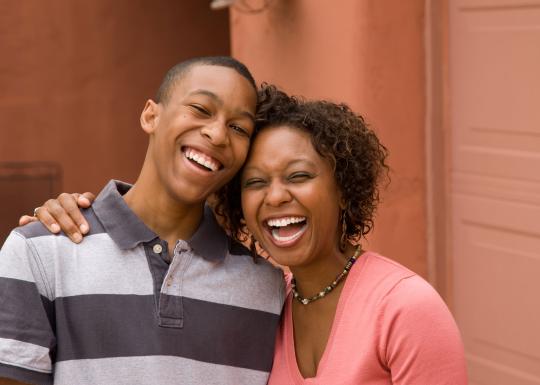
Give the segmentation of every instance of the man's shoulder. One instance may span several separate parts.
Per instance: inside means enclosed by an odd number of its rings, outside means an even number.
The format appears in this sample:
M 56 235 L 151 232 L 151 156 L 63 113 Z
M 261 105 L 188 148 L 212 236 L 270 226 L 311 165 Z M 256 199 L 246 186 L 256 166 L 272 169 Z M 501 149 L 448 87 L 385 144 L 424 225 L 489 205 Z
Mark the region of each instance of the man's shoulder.
M 39 222 L 33 222 L 16 228 L 12 231 L 23 238 L 28 239 L 45 236 L 50 236 L 55 235 L 49 231 L 42 223 L 38 221 Z
M 272 274 L 278 274 L 281 281 L 283 278 L 283 273 L 282 269 L 268 261 L 267 259 L 263 257 L 258 254 L 255 254 L 243 244 L 231 239 L 229 247 L 229 256 L 234 259 L 238 263 L 244 265 L 249 266 L 255 269 L 265 270 Z
M 255 256 L 252 251 L 242 244 L 231 240 L 227 262 L 231 265 L 235 266 L 235 270 L 242 275 L 245 282 L 252 281 L 256 281 L 258 284 L 270 287 L 274 290 L 276 289 L 280 291 L 284 290 L 284 275 L 283 271 L 280 267 L 273 264 L 265 258 L 257 254 Z
M 30 239 L 34 238 L 51 236 L 49 237 L 63 237 L 67 238 L 67 235 L 62 231 L 57 234 L 50 232 L 44 224 L 38 221 L 21 226 L 17 227 L 12 231 L 25 239 Z M 93 209 L 91 207 L 86 209 L 80 209 L 83 215 L 88 222 L 90 226 L 90 231 L 86 236 L 100 233 L 106 232 L 103 226 L 95 214 Z
M 229 237 L 229 254 L 237 256 L 251 256 L 252 254 L 251 252 L 246 246 L 239 242 Z

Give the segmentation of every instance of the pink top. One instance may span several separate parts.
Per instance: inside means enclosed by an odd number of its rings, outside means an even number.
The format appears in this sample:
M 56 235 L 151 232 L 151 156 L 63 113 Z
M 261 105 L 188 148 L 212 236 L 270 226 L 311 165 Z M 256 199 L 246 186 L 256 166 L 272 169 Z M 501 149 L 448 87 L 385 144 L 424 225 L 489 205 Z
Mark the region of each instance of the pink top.
M 467 381 L 463 347 L 459 332 L 448 309 L 438 294 L 425 280 L 399 264 L 372 252 L 366 252 L 356 262 L 345 281 L 326 348 L 319 364 L 316 377 L 304 379 L 299 372 L 295 356 L 290 293 L 285 305 L 281 327 L 276 339 L 276 349 L 269 385 L 307 384 L 314 385 L 390 385 L 466 385 Z

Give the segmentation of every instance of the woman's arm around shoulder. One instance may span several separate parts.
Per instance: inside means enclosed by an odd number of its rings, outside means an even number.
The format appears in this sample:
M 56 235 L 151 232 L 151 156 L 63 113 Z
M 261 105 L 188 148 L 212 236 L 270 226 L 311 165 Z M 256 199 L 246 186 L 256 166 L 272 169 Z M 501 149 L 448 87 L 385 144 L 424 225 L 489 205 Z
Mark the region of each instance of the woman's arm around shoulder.
M 43 204 L 43 206 L 37 207 L 34 211 L 34 216 L 25 215 L 19 218 L 19 226 L 23 226 L 27 224 L 38 220 L 42 222 L 51 233 L 58 233 L 62 230 L 74 243 L 80 243 L 84 235 L 88 233 L 89 226 L 80 209 L 89 207 L 95 199 L 95 194 L 88 192 L 83 194 L 75 193 L 71 194 L 67 193 L 60 194 L 56 199 L 50 199 Z

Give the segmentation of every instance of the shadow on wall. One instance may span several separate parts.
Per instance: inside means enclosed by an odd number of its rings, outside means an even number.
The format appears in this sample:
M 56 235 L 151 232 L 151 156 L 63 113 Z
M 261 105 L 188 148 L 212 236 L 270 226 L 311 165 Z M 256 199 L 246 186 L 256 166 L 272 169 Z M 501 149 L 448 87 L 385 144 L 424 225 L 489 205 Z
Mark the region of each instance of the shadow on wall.
M 46 162 L 32 162 L 0 163 L 0 245 L 3 244 L 9 234 L 10 230 L 16 226 L 18 219 L 22 213 L 31 213 L 37 202 L 43 202 L 49 198 L 57 195 L 61 186 L 62 174 L 62 170 L 60 165 L 56 163 Z

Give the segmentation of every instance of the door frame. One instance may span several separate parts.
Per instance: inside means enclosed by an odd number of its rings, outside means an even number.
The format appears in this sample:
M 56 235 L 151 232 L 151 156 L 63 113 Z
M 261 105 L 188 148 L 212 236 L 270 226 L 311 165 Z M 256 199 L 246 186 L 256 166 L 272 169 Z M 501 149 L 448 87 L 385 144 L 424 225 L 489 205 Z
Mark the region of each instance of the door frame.
M 452 307 L 452 271 L 451 228 L 450 224 L 451 214 L 450 186 L 451 166 L 451 127 L 449 81 L 449 5 L 448 0 L 425 0 L 425 47 L 426 99 L 425 136 L 426 163 L 427 253 L 428 279 L 444 299 L 450 308 Z

